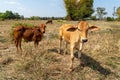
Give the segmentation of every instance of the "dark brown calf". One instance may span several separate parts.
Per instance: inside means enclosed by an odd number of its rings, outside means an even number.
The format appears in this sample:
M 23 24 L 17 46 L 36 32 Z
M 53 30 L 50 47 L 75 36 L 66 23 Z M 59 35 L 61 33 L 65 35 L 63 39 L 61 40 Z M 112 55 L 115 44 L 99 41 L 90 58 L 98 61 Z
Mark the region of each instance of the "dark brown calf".
M 14 32 L 14 39 L 17 50 L 18 52 L 20 48 L 20 50 L 22 50 L 21 46 L 22 38 L 26 41 L 28 42 L 29 41 L 34 41 L 34 44 L 36 48 L 39 43 L 39 41 L 41 41 L 43 34 L 44 32 L 45 34 L 45 30 L 46 26 L 45 24 L 41 24 L 38 26 L 34 26 L 36 27 L 32 28 L 25 26 L 18 26 L 14 29 L 13 34 Z
M 46 24 L 51 23 L 52 24 L 53 23 L 52 20 L 48 20 L 47 19 Z

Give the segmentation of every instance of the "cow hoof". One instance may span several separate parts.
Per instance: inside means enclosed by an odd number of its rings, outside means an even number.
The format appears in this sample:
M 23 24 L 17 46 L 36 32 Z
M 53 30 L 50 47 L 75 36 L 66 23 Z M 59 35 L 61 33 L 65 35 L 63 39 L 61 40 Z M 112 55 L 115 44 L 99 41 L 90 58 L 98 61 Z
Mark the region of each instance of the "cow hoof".
M 69 72 L 70 74 L 73 70 L 74 69 L 69 68 Z
M 58 53 L 61 54 L 61 50 L 58 50 Z
M 58 54 L 61 54 L 60 50 L 59 52 L 58 50 Z
M 80 63 L 79 65 L 82 69 L 83 67 L 84 69 L 85 65 L 84 63 Z
M 69 54 L 66 52 L 64 52 L 64 55 Z

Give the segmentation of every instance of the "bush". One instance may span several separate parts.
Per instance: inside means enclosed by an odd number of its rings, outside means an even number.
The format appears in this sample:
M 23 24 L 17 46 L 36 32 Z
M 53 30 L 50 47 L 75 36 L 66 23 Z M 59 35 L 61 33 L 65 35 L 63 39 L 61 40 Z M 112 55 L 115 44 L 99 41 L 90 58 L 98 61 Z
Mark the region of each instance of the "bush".
M 28 19 L 32 20 L 40 20 L 40 17 L 38 16 L 33 16 Z
M 23 26 L 34 27 L 34 25 L 33 24 L 23 23 L 16 23 L 12 25 L 12 28 L 15 28 L 17 26 Z
M 114 18 L 112 17 L 107 17 L 106 20 L 109 21 L 114 21 Z
M 18 26 L 23 26 L 34 27 L 34 25 L 33 24 L 21 23 L 17 23 L 13 24 L 10 32 L 10 35 L 13 39 L 13 29 Z
M 91 16 L 91 18 L 90 16 L 91 20 L 97 20 L 96 16 Z
M 0 21 L 4 21 L 5 19 L 4 18 L 0 18 Z
M 118 21 L 120 21 L 120 18 L 115 19 Z

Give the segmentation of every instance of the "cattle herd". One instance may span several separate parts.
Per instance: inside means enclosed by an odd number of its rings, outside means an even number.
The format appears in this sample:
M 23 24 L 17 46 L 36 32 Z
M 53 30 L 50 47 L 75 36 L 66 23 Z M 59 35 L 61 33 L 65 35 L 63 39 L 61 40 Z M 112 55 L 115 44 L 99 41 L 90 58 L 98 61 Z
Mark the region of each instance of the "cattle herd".
M 60 40 L 59 44 L 60 42 L 59 46 L 60 45 L 58 53 L 62 54 L 61 53 L 61 41 L 64 40 L 66 44 L 65 43 L 66 47 L 64 51 L 65 54 L 67 49 L 67 45 L 69 42 L 70 46 L 70 49 L 71 61 L 69 70 L 72 71 L 73 69 L 73 63 L 74 57 L 73 50 L 76 49 L 78 50 L 78 57 L 80 61 L 80 65 L 83 66 L 85 65 L 81 62 L 80 58 L 81 56 L 81 51 L 84 43 L 88 41 L 87 37 L 88 31 L 89 30 L 98 30 L 99 28 L 95 26 L 89 26 L 88 22 L 86 21 L 81 21 L 77 24 L 75 25 L 77 26 L 75 26 L 71 24 L 64 24 L 60 27 L 59 32 L 59 42 Z M 32 28 L 31 28 L 27 26 L 19 26 L 15 27 L 13 31 L 14 35 L 14 42 L 17 49 L 17 51 L 22 51 L 21 44 L 23 38 L 26 41 L 34 41 L 34 44 L 36 48 L 37 46 L 42 39 L 43 35 L 45 32 L 46 25 L 49 23 L 53 24 L 52 23 L 52 20 L 48 20 L 46 23 L 46 24 L 41 24 Z

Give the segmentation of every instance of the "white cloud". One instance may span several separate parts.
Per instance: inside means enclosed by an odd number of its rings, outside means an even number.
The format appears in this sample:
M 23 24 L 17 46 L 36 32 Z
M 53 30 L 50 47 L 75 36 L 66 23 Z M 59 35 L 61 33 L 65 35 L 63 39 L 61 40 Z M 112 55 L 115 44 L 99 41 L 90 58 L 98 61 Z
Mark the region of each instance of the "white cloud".
M 11 5 L 19 5 L 21 4 L 16 1 L 6 1 L 3 3 Z
M 25 11 L 27 9 L 24 7 L 18 7 L 19 10 Z
M 24 11 L 26 10 L 25 6 L 21 4 L 21 3 L 16 0 L 5 0 L 4 3 L 11 6 L 11 7 L 15 7 L 15 10 Z
M 58 0 L 49 0 L 51 1 L 50 4 L 50 5 L 54 7 L 58 5 L 56 5 L 57 1 Z

